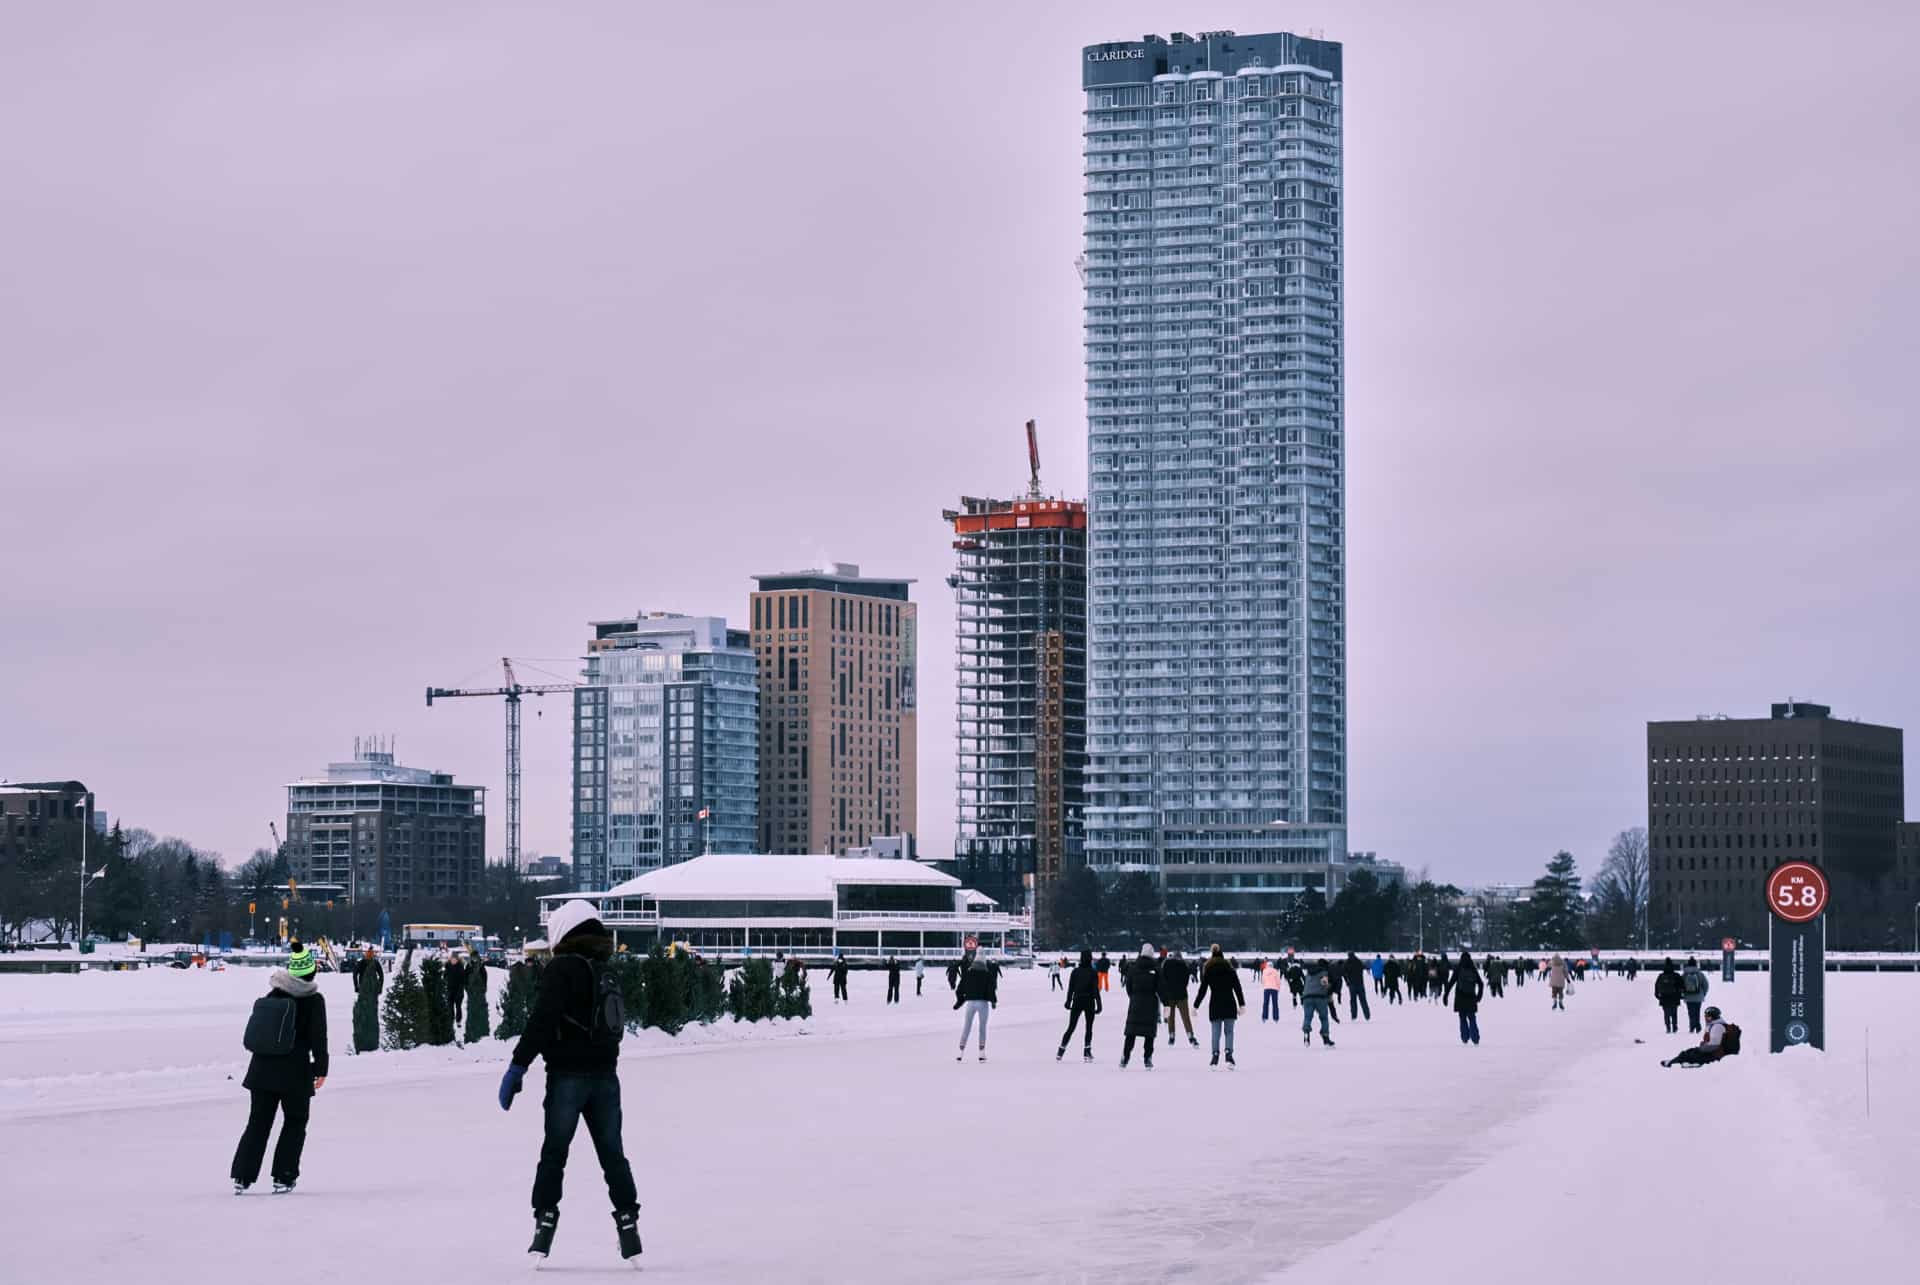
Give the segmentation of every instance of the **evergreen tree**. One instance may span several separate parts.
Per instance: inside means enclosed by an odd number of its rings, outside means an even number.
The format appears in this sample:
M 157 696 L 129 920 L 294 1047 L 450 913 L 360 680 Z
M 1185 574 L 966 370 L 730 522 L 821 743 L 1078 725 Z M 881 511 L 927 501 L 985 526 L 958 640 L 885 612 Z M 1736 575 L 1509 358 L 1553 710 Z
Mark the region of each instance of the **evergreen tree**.
M 453 1044 L 455 1034 L 450 1000 L 447 994 L 445 969 L 442 961 L 437 956 L 430 956 L 424 961 L 421 971 L 421 983 L 425 993 L 426 1005 L 424 1042 L 433 1045 Z
M 682 954 L 688 999 L 688 1020 L 709 1025 L 725 1014 L 724 969 L 697 955 Z
M 490 1013 L 488 977 L 485 966 L 476 955 L 469 963 L 465 986 L 466 991 L 464 1040 L 468 1043 L 487 1038 L 490 1032 Z
M 791 964 L 781 975 L 776 987 L 774 1002 L 774 1015 L 782 1019 L 803 1019 L 811 1016 L 810 988 L 801 969 Z
M 390 1050 L 404 1050 L 416 1047 L 423 1042 L 422 1011 L 425 1005 L 425 996 L 419 977 L 412 969 L 410 951 L 389 982 L 383 1005 L 383 1047 Z
M 774 1014 L 775 993 L 773 973 L 771 963 L 764 959 L 749 959 L 734 975 L 729 985 L 728 1006 L 735 1020 L 756 1021 L 770 1019 Z
M 642 959 L 628 952 L 620 952 L 615 955 L 610 964 L 620 985 L 628 1030 L 638 1030 L 648 1025 L 645 979 Z
M 353 1045 L 357 1053 L 372 1052 L 380 1047 L 379 1013 L 379 1001 L 375 992 L 369 989 L 357 991 L 352 1011 Z
M 1563 950 L 1583 945 L 1585 906 L 1581 896 L 1581 882 L 1576 870 L 1575 860 L 1569 852 L 1561 851 L 1548 863 L 1545 875 L 1535 880 L 1524 915 L 1524 923 L 1530 946 Z
M 524 1032 L 538 986 L 538 972 L 536 966 L 523 960 L 509 968 L 507 982 L 501 998 L 501 1013 L 496 1033 L 502 1040 L 517 1040 Z
M 646 998 L 646 1024 L 676 1036 L 688 1020 L 687 981 L 682 967 L 663 950 L 655 948 L 642 965 Z

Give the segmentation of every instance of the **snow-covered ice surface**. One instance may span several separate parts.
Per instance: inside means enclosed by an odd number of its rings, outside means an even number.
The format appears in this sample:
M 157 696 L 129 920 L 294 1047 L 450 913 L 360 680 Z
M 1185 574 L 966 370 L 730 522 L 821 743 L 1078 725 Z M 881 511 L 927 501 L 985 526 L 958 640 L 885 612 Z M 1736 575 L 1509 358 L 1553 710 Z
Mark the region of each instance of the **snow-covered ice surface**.
M 1920 977 L 1852 974 L 1829 976 L 1828 1054 L 1766 1055 L 1765 979 L 1746 976 L 1712 995 L 1746 1031 L 1748 1052 L 1716 1068 L 1664 1071 L 1656 1063 L 1689 1039 L 1663 1036 L 1649 978 L 1587 982 L 1557 1014 L 1538 985 L 1487 1002 L 1481 1048 L 1462 1048 L 1451 1013 L 1431 1004 L 1376 1010 L 1374 1022 L 1336 1026 L 1337 1049 L 1302 1048 L 1293 1008 L 1279 1028 L 1243 1018 L 1237 1072 L 1207 1071 L 1205 1049 L 1161 1047 L 1154 1072 L 1116 1070 L 1123 997 L 1099 1020 L 1096 1066 L 1052 1061 L 1064 1015 L 1042 972 L 1007 975 L 986 1062 L 952 1060 L 958 1025 L 942 975 L 929 973 L 926 997 L 884 1007 L 880 974 L 854 974 L 851 1006 L 824 1005 L 808 1024 L 734 1025 L 630 1038 L 622 1058 L 627 1146 L 642 1193 L 647 1277 L 678 1281 L 1443 1282 L 1914 1280 L 1920 1103 L 1903 1083 L 1920 1052 Z M 5 1279 L 193 1281 L 256 1272 L 312 1279 L 519 1279 L 526 1270 L 527 1196 L 540 1139 L 538 1070 L 511 1115 L 493 1102 L 506 1045 L 352 1057 L 347 980 L 323 977 L 336 1058 L 316 1104 L 297 1195 L 232 1197 L 225 1174 L 245 1113 L 239 1031 L 265 973 L 159 971 L 0 977 L 0 1176 Z M 591 1146 L 577 1137 L 551 1272 L 624 1276 Z M 1871 1026 L 1872 1116 L 1861 1035 Z

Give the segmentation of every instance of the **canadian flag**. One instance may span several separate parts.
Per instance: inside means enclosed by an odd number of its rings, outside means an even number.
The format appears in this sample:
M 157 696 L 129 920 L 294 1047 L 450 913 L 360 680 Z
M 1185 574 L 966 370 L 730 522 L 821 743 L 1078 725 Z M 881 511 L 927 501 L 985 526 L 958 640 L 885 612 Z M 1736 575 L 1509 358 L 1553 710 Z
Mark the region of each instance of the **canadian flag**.
M 710 817 L 710 808 L 702 808 L 697 815 L 697 819 L 706 820 Z

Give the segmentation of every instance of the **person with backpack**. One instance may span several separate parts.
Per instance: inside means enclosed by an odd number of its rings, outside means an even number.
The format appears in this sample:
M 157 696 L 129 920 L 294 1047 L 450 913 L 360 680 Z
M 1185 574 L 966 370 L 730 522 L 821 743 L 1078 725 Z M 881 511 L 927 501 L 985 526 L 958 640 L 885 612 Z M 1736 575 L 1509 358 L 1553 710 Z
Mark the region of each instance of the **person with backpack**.
M 901 970 L 897 957 L 889 956 L 886 967 L 887 987 L 885 1003 L 896 1004 L 900 1001 L 900 992 Z
M 545 1058 L 544 1137 L 531 1194 L 536 1229 L 528 1253 L 543 1260 L 551 1252 L 570 1147 L 579 1123 L 584 1120 L 607 1186 L 622 1257 L 631 1261 L 643 1252 L 637 1226 L 639 1204 L 633 1174 L 623 1149 L 621 1091 L 616 1067 L 626 1020 L 620 980 L 610 967 L 614 943 L 591 903 L 576 898 L 552 913 L 547 930 L 553 956 L 540 975 L 538 993 L 499 1089 L 500 1107 L 509 1110 L 535 1057 Z
M 1070 1014 L 1069 1023 L 1061 1039 L 1055 1061 L 1062 1060 L 1077 1025 L 1084 1016 L 1085 1022 L 1083 1061 L 1089 1063 L 1094 1060 L 1091 1046 L 1095 1018 L 1103 1009 L 1096 968 L 1090 949 L 1082 949 L 1079 965 L 1073 969 L 1067 982 L 1065 1008 Z
M 1667 958 L 1654 983 L 1654 995 L 1663 1012 L 1666 1033 L 1678 1033 L 1677 1013 L 1684 994 L 1684 983 L 1671 958 Z
M 1463 950 L 1447 984 L 1458 1020 L 1461 1042 L 1477 1046 L 1481 1040 L 1477 1019 L 1477 1009 L 1484 992 L 1483 980 L 1468 951 Z
M 1702 1031 L 1701 1014 L 1704 1001 L 1709 988 L 1709 980 L 1694 957 L 1689 957 L 1686 968 L 1682 974 L 1682 998 L 1687 1007 L 1689 1022 L 1689 1032 L 1697 1033 Z
M 1705 1009 L 1706 1025 L 1701 1041 L 1672 1058 L 1661 1062 L 1662 1067 L 1706 1065 L 1739 1053 L 1741 1034 L 1739 1026 L 1725 1022 L 1718 1007 L 1709 1006 Z
M 315 979 L 318 965 L 311 951 L 298 939 L 293 939 L 287 966 L 270 974 L 268 995 L 256 1000 L 242 1042 L 252 1056 L 242 1084 L 251 1096 L 250 1115 L 234 1155 L 230 1173 L 236 1195 L 245 1193 L 258 1178 L 276 1115 L 283 1120 L 271 1167 L 274 1195 L 292 1193 L 298 1180 L 312 1098 L 325 1083 L 329 1067 L 326 1008 Z
M 1234 1026 L 1238 1016 L 1245 1006 L 1245 997 L 1237 972 L 1225 958 L 1219 944 L 1215 943 L 1201 972 L 1200 985 L 1194 1000 L 1197 1007 L 1201 1000 L 1208 1000 L 1207 1016 L 1210 1024 L 1211 1053 L 1210 1066 L 1219 1066 L 1221 1051 L 1221 1037 L 1224 1029 L 1227 1066 L 1234 1067 Z
M 1270 1019 L 1276 1022 L 1280 1021 L 1279 992 L 1286 983 L 1285 978 L 1272 961 L 1263 961 L 1260 969 L 1261 985 L 1263 993 L 1263 1007 L 1261 1019 L 1263 1023 Z
M 997 1004 L 998 965 L 980 956 L 976 940 L 968 937 L 955 991 L 955 1009 L 966 1008 L 956 1061 L 963 1059 L 967 1041 L 977 1019 L 979 1028 L 978 1061 L 987 1061 L 985 1045 L 990 1012 Z
M 1122 1070 L 1128 1066 L 1136 1039 L 1144 1039 L 1143 1065 L 1146 1070 L 1153 1070 L 1152 1057 L 1161 1009 L 1159 994 L 1158 961 L 1151 944 L 1143 944 L 1139 955 L 1123 972 L 1123 985 L 1128 997 L 1128 1006 L 1123 1039 L 1123 1054 L 1120 1065 Z

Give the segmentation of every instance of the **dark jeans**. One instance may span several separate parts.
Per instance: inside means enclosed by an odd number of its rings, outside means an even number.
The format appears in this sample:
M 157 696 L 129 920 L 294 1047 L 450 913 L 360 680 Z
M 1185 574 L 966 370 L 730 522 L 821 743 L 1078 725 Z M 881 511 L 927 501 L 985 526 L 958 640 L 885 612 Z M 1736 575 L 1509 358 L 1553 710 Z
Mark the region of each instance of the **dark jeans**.
M 1461 1043 L 1470 1043 L 1477 1045 L 1480 1041 L 1480 1035 L 1477 1019 L 1477 1013 L 1458 1013 Z
M 1387 986 L 1386 993 L 1389 1004 L 1402 1004 L 1401 990 L 1397 981 L 1390 981 Z
M 917 975 L 915 979 L 916 991 L 916 997 L 922 994 L 923 977 Z
M 1702 1031 L 1701 1016 L 1702 1001 L 1694 1000 L 1685 1001 L 1688 1013 L 1689 1031 L 1697 1033 Z
M 1154 1032 L 1150 1032 L 1142 1037 L 1137 1037 L 1133 1032 L 1127 1032 L 1124 1037 L 1123 1046 L 1123 1064 L 1131 1058 L 1136 1038 L 1144 1039 L 1144 1057 L 1146 1061 L 1151 1061 L 1156 1036 Z
M 616 1075 L 547 1073 L 544 1103 L 544 1138 L 532 1191 L 533 1209 L 557 1209 L 561 1200 L 565 1165 L 578 1122 L 584 1118 L 616 1212 L 638 1208 L 636 1186 L 623 1149 L 620 1084 Z
M 1677 1033 L 1678 1028 L 1677 1013 L 1677 1005 L 1662 1005 L 1666 1033 Z
M 848 1000 L 847 983 L 844 978 L 836 977 L 833 980 L 832 990 L 833 998 L 840 1000 Z
M 1719 1060 L 1723 1055 L 1722 1051 L 1701 1047 L 1695 1047 L 1684 1050 L 1669 1061 L 1669 1065 L 1705 1065 Z
M 462 1017 L 465 994 L 464 986 L 458 987 L 448 986 L 448 999 L 453 1018 L 458 1023 Z
M 1272 989 L 1268 989 L 1263 991 L 1263 1007 L 1261 1019 L 1264 1022 L 1270 1019 L 1276 1021 L 1280 1021 L 1279 991 Z
M 250 1185 L 258 1179 L 276 1113 L 282 1114 L 284 1119 L 273 1160 L 272 1177 L 276 1182 L 291 1183 L 298 1179 L 311 1102 L 311 1096 L 287 1096 L 253 1089 L 249 1118 L 235 1153 L 230 1174 L 234 1181 Z
M 1070 1012 L 1069 1024 L 1060 1041 L 1060 1046 L 1063 1050 L 1070 1041 L 1075 1029 L 1081 1018 L 1085 1017 L 1084 1046 L 1087 1052 L 1091 1052 L 1095 1013 L 1076 1009 Z
M 900 993 L 900 983 L 897 977 L 889 978 L 886 999 L 887 1003 L 899 1003 Z
M 1304 1034 L 1310 1032 L 1314 1017 L 1318 1014 L 1322 1038 L 1329 1038 L 1328 1016 L 1330 1009 L 1329 1001 L 1325 998 L 1313 997 L 1305 999 L 1302 1028 Z
M 1348 987 L 1350 1009 L 1349 1018 L 1364 1014 L 1366 1020 L 1370 1020 L 1370 1008 L 1364 985 Z

